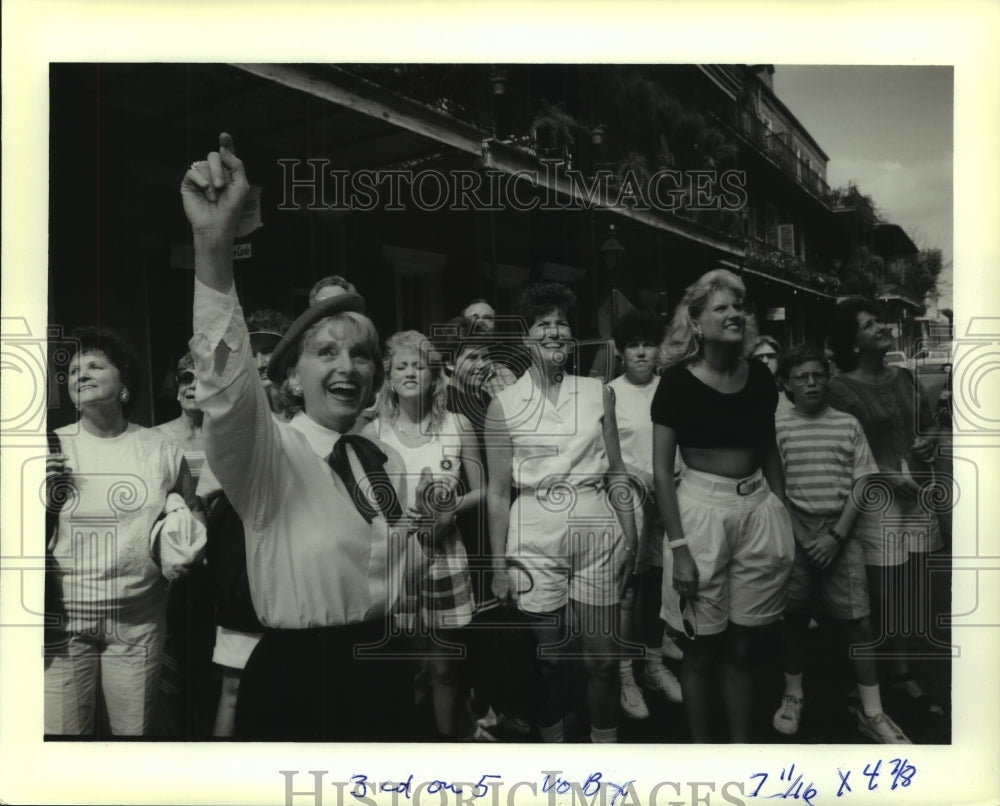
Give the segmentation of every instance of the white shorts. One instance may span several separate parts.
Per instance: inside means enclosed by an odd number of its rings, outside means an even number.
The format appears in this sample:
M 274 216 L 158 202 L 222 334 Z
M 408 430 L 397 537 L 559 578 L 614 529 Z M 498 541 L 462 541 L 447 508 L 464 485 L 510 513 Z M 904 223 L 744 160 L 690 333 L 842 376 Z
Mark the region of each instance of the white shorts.
M 524 611 L 536 613 L 553 611 L 565 606 L 569 599 L 588 605 L 607 606 L 617 604 L 619 598 L 614 577 L 615 560 L 625 549 L 624 539 L 615 513 L 608 502 L 606 492 L 596 487 L 578 487 L 570 494 L 545 498 L 523 490 L 511 505 L 506 556 L 512 561 L 511 576 L 518 608 Z
M 795 546 L 790 517 L 784 506 L 770 490 L 760 470 L 748 479 L 738 480 L 714 475 L 687 468 L 677 491 L 682 528 L 699 573 L 698 600 L 692 603 L 698 634 L 718 634 L 725 630 L 729 622 L 744 626 L 761 626 L 778 620 L 784 611 L 787 581 L 793 564 Z M 678 593 L 674 590 L 672 550 L 665 547 L 661 616 L 674 631 L 683 632 Z
M 217 626 L 215 647 L 213 653 L 213 662 L 221 666 L 240 670 L 244 669 L 251 654 L 262 637 L 262 633 L 246 633 Z

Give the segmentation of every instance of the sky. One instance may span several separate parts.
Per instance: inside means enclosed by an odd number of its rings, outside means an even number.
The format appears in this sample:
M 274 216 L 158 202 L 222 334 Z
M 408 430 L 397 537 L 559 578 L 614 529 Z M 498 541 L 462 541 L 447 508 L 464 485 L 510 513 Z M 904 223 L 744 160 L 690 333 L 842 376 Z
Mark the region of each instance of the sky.
M 852 181 L 873 200 L 885 220 L 902 226 L 919 248 L 941 248 L 944 266 L 951 264 L 953 249 L 953 68 L 930 66 L 805 66 L 775 65 L 774 92 L 791 110 L 829 157 L 827 180 L 831 187 L 841 187 Z M 952 292 L 952 272 L 950 267 L 941 273 L 939 307 L 950 307 Z

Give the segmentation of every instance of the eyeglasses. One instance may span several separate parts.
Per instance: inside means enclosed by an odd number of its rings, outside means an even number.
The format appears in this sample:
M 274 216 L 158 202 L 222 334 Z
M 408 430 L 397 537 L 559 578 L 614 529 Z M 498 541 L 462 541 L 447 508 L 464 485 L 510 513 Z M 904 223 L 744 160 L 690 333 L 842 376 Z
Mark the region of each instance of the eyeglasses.
M 697 595 L 690 597 L 684 594 L 680 594 L 679 601 L 682 619 L 682 625 L 685 636 L 690 640 L 694 640 L 697 636 L 697 616 L 695 608 L 695 602 L 700 602 L 710 606 L 721 612 L 722 608 L 713 602 Z
M 829 379 L 828 373 L 816 372 L 805 372 L 790 376 L 789 380 L 796 385 L 806 385 L 814 380 L 818 384 L 827 382 Z
M 195 381 L 195 374 L 190 370 L 186 370 L 178 373 L 177 378 L 178 385 L 189 385 Z

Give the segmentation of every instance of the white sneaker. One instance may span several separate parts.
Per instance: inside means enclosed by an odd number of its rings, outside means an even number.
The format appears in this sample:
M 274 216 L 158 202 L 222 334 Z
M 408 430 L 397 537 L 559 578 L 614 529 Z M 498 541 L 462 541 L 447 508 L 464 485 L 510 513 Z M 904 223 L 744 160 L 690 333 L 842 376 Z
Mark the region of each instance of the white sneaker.
M 645 687 L 663 693 L 670 702 L 681 703 L 683 698 L 681 686 L 676 676 L 661 664 L 647 662 L 643 674 L 643 682 Z
M 496 727 L 499 722 L 499 717 L 493 709 L 490 705 L 485 715 L 475 720 L 478 726 L 488 730 Z
M 772 723 L 775 730 L 785 735 L 795 735 L 799 729 L 803 702 L 802 698 L 786 694 L 783 698 L 780 706 L 774 715 Z
M 497 742 L 500 740 L 494 734 L 480 724 L 476 724 L 473 733 L 471 737 L 471 741 L 476 742 Z
M 683 651 L 669 635 L 664 634 L 661 644 L 661 649 L 663 656 L 669 659 L 677 661 L 682 660 L 684 655 Z
M 621 678 L 621 689 L 620 700 L 622 711 L 631 718 L 640 720 L 649 718 L 650 714 L 642 692 L 632 675 Z
M 859 708 L 857 725 L 860 732 L 879 743 L 890 744 L 913 744 L 906 735 L 892 719 L 886 713 L 880 713 L 873 716 L 868 716 Z

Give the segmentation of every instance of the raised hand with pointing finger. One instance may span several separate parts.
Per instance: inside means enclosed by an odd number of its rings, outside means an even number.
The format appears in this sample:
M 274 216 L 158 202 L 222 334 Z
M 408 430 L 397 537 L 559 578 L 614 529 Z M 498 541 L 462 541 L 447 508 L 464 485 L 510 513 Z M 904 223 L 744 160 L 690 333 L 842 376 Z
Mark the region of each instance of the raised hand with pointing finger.
M 231 246 L 236 226 L 247 200 L 250 188 L 243 165 L 235 153 L 232 138 L 228 133 L 221 133 L 219 139 L 219 150 L 209 152 L 204 160 L 194 162 L 184 176 L 180 189 L 185 213 L 191 225 L 195 241 L 195 267 L 198 278 L 211 287 L 224 292 L 228 290 L 232 280 Z

